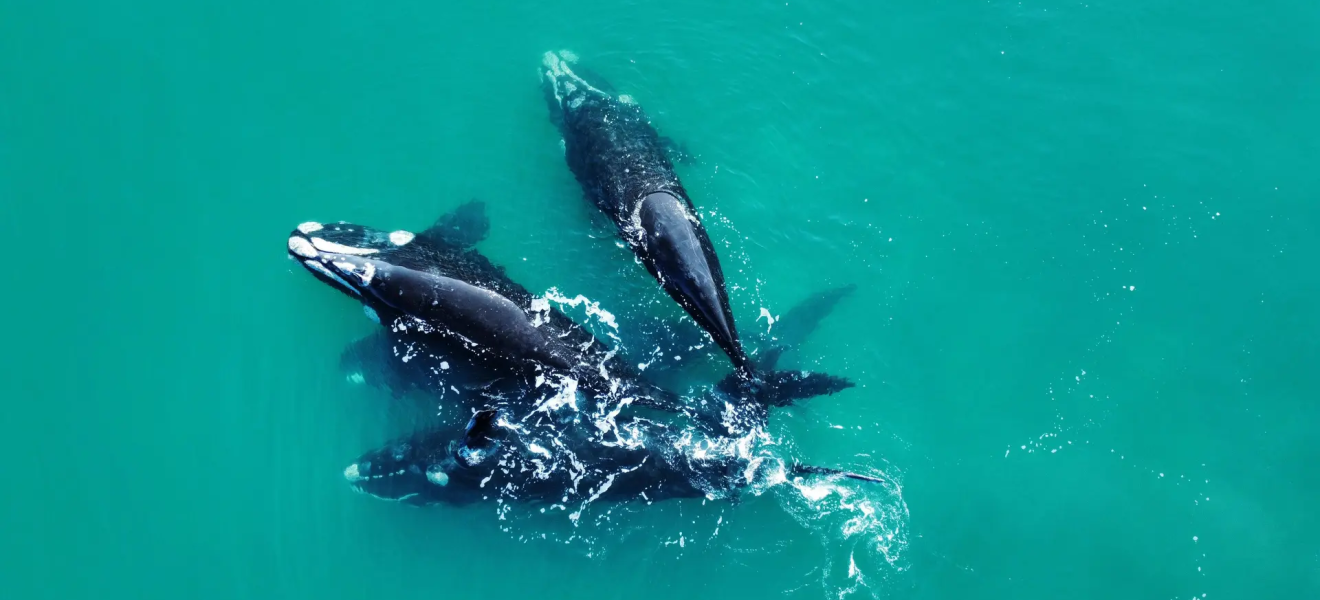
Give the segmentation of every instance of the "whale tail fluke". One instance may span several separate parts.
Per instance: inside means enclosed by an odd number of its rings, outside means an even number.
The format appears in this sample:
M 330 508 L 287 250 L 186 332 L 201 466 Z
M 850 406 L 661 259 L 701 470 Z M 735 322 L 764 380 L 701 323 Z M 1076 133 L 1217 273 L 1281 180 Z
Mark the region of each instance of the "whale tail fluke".
M 862 481 L 874 483 L 884 483 L 885 479 L 878 477 L 854 473 L 831 468 L 796 463 L 789 470 L 789 474 L 793 476 L 816 475 L 837 476 Z

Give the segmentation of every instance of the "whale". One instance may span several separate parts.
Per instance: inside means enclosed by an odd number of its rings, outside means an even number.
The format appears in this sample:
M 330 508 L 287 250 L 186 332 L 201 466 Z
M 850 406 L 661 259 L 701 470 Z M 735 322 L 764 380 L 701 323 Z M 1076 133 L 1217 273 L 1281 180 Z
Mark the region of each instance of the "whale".
M 306 222 L 293 229 L 288 239 L 288 254 L 316 278 L 361 303 L 367 316 L 381 325 L 388 339 L 360 341 L 350 347 L 352 359 L 395 386 L 437 392 L 467 390 L 526 398 L 537 396 L 526 390 L 549 383 L 541 398 L 568 384 L 594 405 L 624 398 L 637 408 L 675 413 L 702 412 L 712 405 L 753 403 L 763 409 L 821 395 L 829 395 L 854 386 L 847 378 L 800 371 L 773 372 L 772 384 L 755 390 L 744 389 L 730 376 L 694 398 L 686 398 L 647 380 L 617 349 L 607 345 L 542 298 L 535 297 L 472 246 L 482 237 L 468 232 L 481 231 L 485 213 L 480 203 L 467 203 L 418 235 L 404 230 L 388 231 L 360 224 Z M 717 419 L 709 413 L 702 421 L 710 425 Z M 772 361 L 779 355 L 770 351 L 765 358 Z M 469 395 L 473 403 L 484 395 Z
M 332 223 L 304 222 L 290 232 L 287 253 L 317 279 L 362 304 L 365 315 L 412 346 L 422 341 L 456 355 L 467 355 L 466 364 L 478 364 L 491 373 L 536 372 L 541 366 L 568 371 L 581 364 L 623 370 L 628 368 L 609 347 L 563 313 L 509 278 L 504 270 L 474 248 L 489 227 L 482 202 L 471 201 L 438 219 L 433 226 L 417 234 L 404 230 L 389 231 L 342 221 Z
M 443 505 L 462 506 L 496 498 L 503 502 L 562 506 L 597 502 L 659 501 L 687 498 L 736 501 L 743 490 L 765 487 L 788 478 L 816 476 L 838 477 L 883 484 L 884 478 L 790 461 L 756 448 L 756 429 L 732 429 L 724 433 L 704 434 L 699 428 L 633 416 L 615 416 L 605 421 L 583 422 L 552 412 L 524 414 L 489 408 L 475 411 L 463 429 L 433 428 L 394 440 L 377 449 L 363 453 L 342 471 L 351 489 L 378 499 L 418 506 Z
M 563 138 L 565 160 L 587 199 L 616 225 L 618 234 L 660 286 L 716 343 L 745 377 L 756 377 L 753 361 L 741 342 L 729 301 L 721 264 L 693 202 L 678 177 L 670 158 L 672 145 L 659 134 L 642 108 L 627 96 L 610 94 L 608 85 L 599 79 L 590 82 L 576 73 L 562 55 L 550 51 L 543 56 L 541 75 L 543 91 L 554 123 Z

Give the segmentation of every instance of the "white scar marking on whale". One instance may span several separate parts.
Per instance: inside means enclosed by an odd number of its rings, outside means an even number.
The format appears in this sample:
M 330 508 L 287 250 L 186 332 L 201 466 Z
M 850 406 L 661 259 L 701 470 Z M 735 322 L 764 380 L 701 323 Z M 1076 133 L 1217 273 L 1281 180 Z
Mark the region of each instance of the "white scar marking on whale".
M 362 286 L 369 286 L 374 276 L 375 272 L 374 264 L 369 262 L 364 264 L 364 272 L 358 275 L 362 282 Z
M 306 258 L 314 258 L 319 255 L 312 245 L 307 239 L 300 237 L 290 237 L 288 241 L 288 247 L 290 251 L 299 256 Z
M 366 255 L 378 253 L 377 249 L 351 247 L 328 241 L 318 237 L 312 237 L 311 241 L 315 248 L 324 252 L 353 255 Z
M 350 291 L 361 296 L 361 294 L 358 290 L 337 275 L 333 273 L 317 262 L 312 260 L 305 260 L 304 263 L 308 268 L 315 270 L 337 282 Z
M 389 233 L 389 237 L 390 241 L 397 246 L 402 246 L 407 244 L 412 241 L 415 237 L 413 233 L 406 231 L 400 230 Z
M 309 221 L 301 224 L 296 228 L 303 234 L 309 234 L 323 229 L 323 225 L 321 223 Z

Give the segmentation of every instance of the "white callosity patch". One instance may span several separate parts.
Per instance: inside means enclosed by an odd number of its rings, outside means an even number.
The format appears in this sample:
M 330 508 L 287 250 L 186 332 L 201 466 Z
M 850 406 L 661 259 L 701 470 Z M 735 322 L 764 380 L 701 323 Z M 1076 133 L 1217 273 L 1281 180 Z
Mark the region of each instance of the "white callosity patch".
M 312 260 L 305 260 L 304 263 L 308 268 L 316 271 L 328 277 L 342 285 L 346 289 L 356 294 L 361 295 L 361 293 L 353 286 L 317 262 Z
M 539 327 L 549 322 L 549 317 L 550 305 L 547 299 L 538 297 L 532 299 L 528 312 L 531 317 L 531 324 L 535 327 Z
M 448 484 L 449 480 L 448 474 L 436 466 L 428 468 L 426 475 L 427 480 L 433 484 L 440 486 L 445 486 Z
M 381 323 L 378 313 L 370 306 L 363 304 L 363 311 L 367 318 L 372 321 L 377 323 Z
M 361 481 L 367 479 L 367 478 L 360 475 L 358 464 L 354 463 L 345 468 L 343 472 L 345 479 L 351 482 Z
M 608 98 L 610 95 L 594 87 L 573 72 L 568 66 L 568 62 L 575 62 L 576 56 L 569 52 L 562 52 L 558 54 L 551 52 L 546 52 L 543 56 L 544 76 L 551 81 L 556 99 L 562 104 L 564 97 L 576 91 L 579 86 L 597 94 Z
M 301 224 L 296 228 L 303 234 L 309 234 L 323 229 L 323 225 L 321 223 L 309 221 Z
M 314 258 L 319 255 L 311 243 L 307 239 L 302 237 L 295 236 L 288 239 L 288 249 L 295 254 L 304 258 Z
M 328 241 L 318 237 L 312 237 L 311 241 L 315 248 L 324 252 L 339 254 L 356 255 L 368 255 L 378 253 L 378 250 L 369 248 L 358 248 L 344 245 Z
M 402 246 L 407 244 L 415 238 L 414 234 L 410 232 L 402 230 L 398 230 L 390 233 L 389 238 L 392 243 L 397 246 Z

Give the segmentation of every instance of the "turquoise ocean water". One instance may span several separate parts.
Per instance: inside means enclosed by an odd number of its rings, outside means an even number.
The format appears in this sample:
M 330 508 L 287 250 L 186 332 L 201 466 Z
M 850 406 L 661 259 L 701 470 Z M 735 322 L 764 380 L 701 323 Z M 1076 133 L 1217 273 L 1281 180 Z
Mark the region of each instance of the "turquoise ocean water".
M 97 3 L 0 1 L 0 197 L 6 321 L 0 352 L 0 596 L 7 598 L 777 598 L 1312 598 L 1320 596 L 1320 499 L 1319 268 L 1319 7 L 1305 2 L 579 2 L 569 3 L 307 2 Z M 858 387 L 775 414 L 771 428 L 811 462 L 880 472 L 901 483 L 901 492 L 778 489 L 736 504 L 679 502 L 616 509 L 608 526 L 535 516 L 500 521 L 492 507 L 411 509 L 351 493 L 340 472 L 355 456 L 402 432 L 416 418 L 402 402 L 346 381 L 336 362 L 343 346 L 372 330 L 357 308 L 285 259 L 285 236 L 299 222 L 345 220 L 416 231 L 466 199 L 485 200 L 493 229 L 480 249 L 532 290 L 587 296 L 622 319 L 679 314 L 586 203 L 565 164 L 537 84 L 541 54 L 563 48 L 643 105 L 659 128 L 697 157 L 678 169 L 720 250 L 741 328 L 750 337 L 809 294 L 848 283 L 858 286 L 793 357 L 794 364 L 853 377 Z M 720 356 L 683 357 L 718 375 Z

